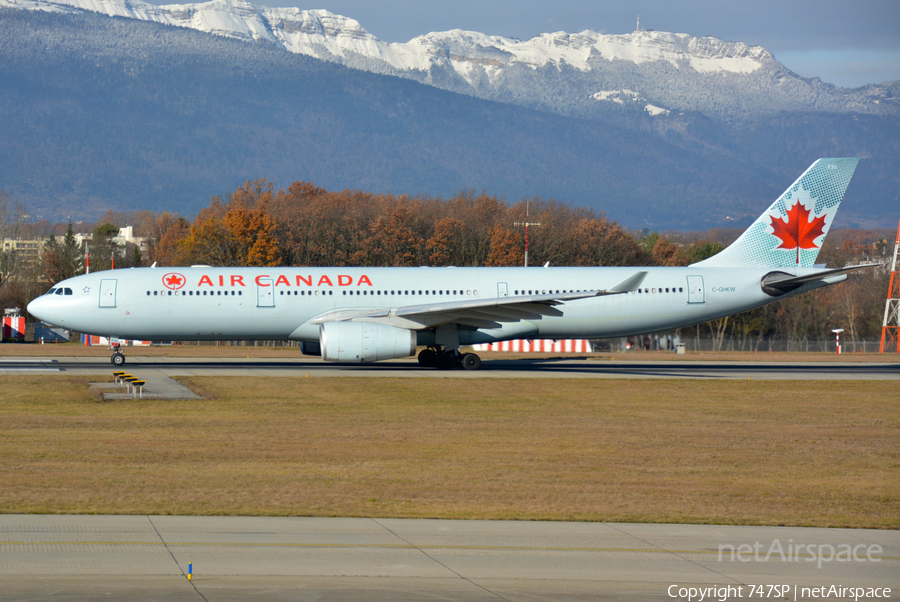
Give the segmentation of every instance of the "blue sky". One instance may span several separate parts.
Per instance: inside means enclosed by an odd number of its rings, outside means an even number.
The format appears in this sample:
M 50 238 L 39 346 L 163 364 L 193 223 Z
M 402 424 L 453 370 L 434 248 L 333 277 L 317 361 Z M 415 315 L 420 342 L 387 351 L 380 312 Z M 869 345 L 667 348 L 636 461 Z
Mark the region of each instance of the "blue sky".
M 788 68 L 805 77 L 818 77 L 830 83 L 851 87 L 900 79 L 900 0 L 746 0 L 739 2 L 724 0 L 449 0 L 442 2 L 410 0 L 249 0 L 267 6 L 294 6 L 304 9 L 320 8 L 355 19 L 369 32 L 386 42 L 403 42 L 425 33 L 459 28 L 508 37 L 527 39 L 541 33 L 556 31 L 578 32 L 587 29 L 609 34 L 633 32 L 639 13 L 642 28 L 713 37 L 765 46 Z M 153 0 L 154 4 L 189 3 L 170 0 Z

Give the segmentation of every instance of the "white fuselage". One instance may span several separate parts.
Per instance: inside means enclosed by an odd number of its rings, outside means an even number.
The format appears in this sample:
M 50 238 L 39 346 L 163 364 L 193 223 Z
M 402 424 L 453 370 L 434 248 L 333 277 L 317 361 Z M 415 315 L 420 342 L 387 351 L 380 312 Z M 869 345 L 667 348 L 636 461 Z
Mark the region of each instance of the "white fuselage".
M 189 268 L 141 268 L 99 272 L 67 279 L 53 287 L 64 293 L 40 296 L 28 308 L 38 319 L 76 331 L 125 339 L 158 340 L 198 340 L 275 339 L 314 342 L 319 340 L 317 317 L 338 310 L 379 309 L 470 300 L 608 289 L 640 269 L 648 272 L 638 291 L 567 301 L 556 306 L 563 315 L 501 323 L 499 328 L 460 328 L 459 343 L 464 345 L 520 338 L 607 338 L 663 331 L 683 327 L 748 310 L 777 299 L 761 291 L 760 280 L 774 268 L 739 269 L 686 267 L 544 268 L 228 268 L 195 267 Z M 419 345 L 434 344 L 434 330 L 418 329 Z M 799 268 L 777 270 L 799 276 L 816 270 Z M 825 285 L 819 282 L 798 288 L 792 295 Z

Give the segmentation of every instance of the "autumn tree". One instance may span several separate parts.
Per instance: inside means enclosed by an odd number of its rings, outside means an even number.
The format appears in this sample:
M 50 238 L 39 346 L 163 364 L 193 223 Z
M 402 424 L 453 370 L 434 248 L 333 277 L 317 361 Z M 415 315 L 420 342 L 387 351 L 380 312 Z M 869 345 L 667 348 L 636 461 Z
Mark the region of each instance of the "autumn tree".
M 98 222 L 95 222 L 95 228 L 106 224 L 110 224 L 115 226 L 117 230 L 128 225 L 130 221 L 128 213 L 122 212 L 118 212 L 111 209 L 108 209 L 101 217 Z
M 281 264 L 274 234 L 275 222 L 266 212 L 266 204 L 271 200 L 273 185 L 262 180 L 252 182 L 248 181 L 231 194 L 228 202 L 223 203 L 220 197 L 214 197 L 210 205 L 201 212 L 192 224 L 184 245 L 185 251 L 192 262 L 211 265 L 262 266 L 272 266 Z
M 405 198 L 401 198 L 388 203 L 384 213 L 373 222 L 370 228 L 370 234 L 363 249 L 366 257 L 360 257 L 362 265 L 372 265 L 405 267 L 421 265 L 419 248 L 425 242 L 421 233 L 423 229 L 418 217 L 421 208 L 420 204 Z
M 325 213 L 331 213 L 322 210 L 322 206 L 328 204 L 330 193 L 310 182 L 295 182 L 286 190 L 279 190 L 268 206 L 269 213 L 276 223 L 274 235 L 284 263 L 288 265 L 317 265 L 318 253 L 317 243 L 321 244 L 321 237 L 315 230 L 316 218 L 325 218 Z
M 385 201 L 377 196 L 357 191 L 328 192 L 308 182 L 295 182 L 285 191 L 279 191 L 269 206 L 270 214 L 277 224 L 275 234 L 279 249 L 284 249 L 283 259 L 287 265 L 341 266 L 369 264 L 368 249 L 364 248 L 371 235 L 371 225 L 383 211 Z
M 645 265 L 649 262 L 647 255 L 635 241 L 633 237 L 616 223 L 609 221 L 605 218 L 593 219 L 583 218 L 576 223 L 570 236 L 574 251 L 573 265 L 588 266 L 612 266 Z
M 683 266 L 688 265 L 688 260 L 687 255 L 680 246 L 672 242 L 663 236 L 659 236 L 651 252 L 651 259 L 654 265 L 663 266 Z
M 176 214 L 165 212 L 148 224 L 149 252 L 148 261 L 164 266 L 177 266 L 188 265 L 190 261 L 187 249 L 187 239 L 190 233 L 190 225 L 186 219 Z
M 467 260 L 465 253 L 465 242 L 466 224 L 461 220 L 451 217 L 444 217 L 435 222 L 433 232 L 426 244 L 426 249 L 430 265 L 438 266 L 457 265 L 465 265 Z
M 483 193 L 477 196 L 471 191 L 457 195 L 449 201 L 439 203 L 444 216 L 455 220 L 459 228 L 454 235 L 457 245 L 457 257 L 450 262 L 454 265 L 465 266 L 487 265 L 487 259 L 491 249 L 492 228 L 496 225 L 507 222 L 507 205 L 498 198 Z M 437 228 L 438 217 L 435 221 L 435 228 Z M 445 229 L 443 234 L 449 234 Z
M 275 223 L 265 212 L 264 208 L 260 206 L 249 208 L 242 205 L 238 205 L 229 208 L 225 213 L 223 221 L 226 229 L 237 244 L 237 256 L 245 258 L 240 265 L 255 266 L 272 266 L 280 264 L 278 249 L 273 234 Z
M 510 226 L 516 223 L 535 222 L 540 223 L 540 227 L 529 227 L 529 263 L 538 265 L 549 262 L 553 265 L 576 265 L 579 261 L 573 236 L 574 230 L 581 219 L 595 219 L 596 215 L 590 210 L 576 207 L 550 199 L 533 198 L 514 204 L 509 210 L 505 219 Z
M 524 264 L 524 247 L 523 240 L 520 233 L 502 225 L 497 224 L 490 231 L 490 250 L 486 260 L 485 265 L 490 266 L 515 266 Z

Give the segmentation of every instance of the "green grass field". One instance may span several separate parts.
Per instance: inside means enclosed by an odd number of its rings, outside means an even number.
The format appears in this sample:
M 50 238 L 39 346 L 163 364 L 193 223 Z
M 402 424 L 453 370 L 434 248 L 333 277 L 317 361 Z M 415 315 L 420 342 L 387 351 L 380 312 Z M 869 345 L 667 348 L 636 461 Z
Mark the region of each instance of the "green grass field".
M 117 513 L 415 517 L 666 522 L 900 528 L 900 398 L 896 382 L 805 382 L 546 379 L 192 378 L 179 379 L 206 398 L 199 401 L 100 401 L 84 377 L 3 376 L 0 381 L 0 509 L 4 513 Z

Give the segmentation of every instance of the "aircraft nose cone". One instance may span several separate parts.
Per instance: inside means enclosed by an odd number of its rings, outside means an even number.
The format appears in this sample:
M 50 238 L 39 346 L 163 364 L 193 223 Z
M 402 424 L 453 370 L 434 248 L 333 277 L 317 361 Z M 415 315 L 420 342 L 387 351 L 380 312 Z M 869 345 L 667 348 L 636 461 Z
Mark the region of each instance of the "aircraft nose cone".
M 27 306 L 28 313 L 41 320 L 46 320 L 47 311 L 46 310 L 46 303 L 42 296 L 31 301 Z

